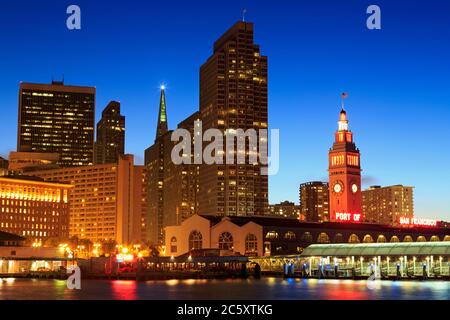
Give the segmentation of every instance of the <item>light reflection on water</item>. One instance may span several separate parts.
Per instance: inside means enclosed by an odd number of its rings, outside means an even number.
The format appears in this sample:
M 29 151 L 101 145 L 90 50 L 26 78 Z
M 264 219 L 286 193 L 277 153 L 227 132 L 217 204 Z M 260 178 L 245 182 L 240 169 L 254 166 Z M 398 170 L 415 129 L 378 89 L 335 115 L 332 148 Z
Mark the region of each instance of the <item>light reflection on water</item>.
M 375 286 L 369 287 L 367 281 L 338 280 L 294 279 L 264 278 L 260 280 L 249 279 L 245 280 L 236 279 L 220 280 L 176 280 L 140 282 L 132 281 L 105 281 L 83 280 L 81 286 L 81 290 L 67 290 L 65 281 L 58 280 L 6 279 L 0 280 L 0 300 L 10 299 L 14 300 L 27 299 L 42 300 L 47 299 L 51 300 L 72 299 L 95 300 L 93 299 L 108 300 L 115 299 L 120 300 L 183 299 L 187 300 L 194 299 L 206 300 L 210 299 L 263 300 L 289 299 L 302 300 L 317 300 L 321 299 L 332 300 L 401 299 L 409 300 L 422 299 L 450 300 L 450 283 L 438 281 L 421 282 L 407 281 L 392 282 L 388 281 L 377 281 Z

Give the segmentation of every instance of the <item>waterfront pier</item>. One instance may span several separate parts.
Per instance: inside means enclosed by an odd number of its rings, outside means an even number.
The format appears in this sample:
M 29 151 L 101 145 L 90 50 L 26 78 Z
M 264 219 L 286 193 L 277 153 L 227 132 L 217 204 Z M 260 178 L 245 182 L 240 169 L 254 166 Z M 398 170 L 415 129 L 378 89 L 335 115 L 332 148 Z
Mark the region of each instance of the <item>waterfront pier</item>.
M 321 278 L 354 279 L 365 279 L 369 278 L 398 280 L 403 279 L 432 280 L 430 279 L 450 280 L 450 242 L 427 242 L 417 243 L 382 243 L 360 244 L 330 244 L 312 245 L 305 249 L 301 255 L 262 257 L 249 258 L 251 262 L 258 263 L 261 267 L 264 275 L 282 275 L 288 277 Z

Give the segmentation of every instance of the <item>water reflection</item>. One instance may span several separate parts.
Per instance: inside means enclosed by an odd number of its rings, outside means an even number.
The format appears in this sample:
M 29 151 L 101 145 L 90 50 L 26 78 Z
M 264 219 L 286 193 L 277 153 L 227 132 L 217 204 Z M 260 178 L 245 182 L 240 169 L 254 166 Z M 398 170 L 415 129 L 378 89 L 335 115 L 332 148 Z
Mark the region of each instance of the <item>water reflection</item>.
M 138 282 L 129 280 L 126 281 L 122 280 L 118 280 L 116 281 L 112 281 L 107 283 L 111 283 L 112 297 L 113 300 L 136 300 L 139 298 L 137 294 L 137 292 Z
M 401 281 L 396 282 L 384 281 L 377 281 L 377 285 L 371 289 L 368 285 L 368 281 L 296 279 L 264 278 L 260 280 L 249 279 L 245 280 L 234 279 L 224 280 L 175 280 L 142 282 L 130 281 L 100 281 L 86 280 L 82 281 L 82 290 L 68 290 L 65 281 L 55 280 L 5 279 L 0 286 L 0 299 L 32 299 L 37 300 L 48 299 L 52 300 L 57 299 L 107 300 L 114 299 L 122 300 L 181 299 L 203 299 L 269 300 L 282 299 L 305 300 L 350 300 L 373 299 L 429 299 L 450 300 L 450 283 L 437 281 L 423 282 Z

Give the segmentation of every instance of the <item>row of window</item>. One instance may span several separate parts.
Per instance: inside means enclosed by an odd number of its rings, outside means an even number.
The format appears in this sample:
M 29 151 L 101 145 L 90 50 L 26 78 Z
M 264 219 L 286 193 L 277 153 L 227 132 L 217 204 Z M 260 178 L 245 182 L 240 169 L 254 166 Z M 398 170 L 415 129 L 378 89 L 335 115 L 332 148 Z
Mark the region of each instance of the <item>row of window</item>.
M 197 250 L 202 249 L 203 245 L 203 237 L 200 231 L 195 230 L 190 233 L 188 240 L 190 250 Z M 223 232 L 219 237 L 219 250 L 234 250 L 234 240 L 232 234 L 229 232 Z M 245 253 L 256 253 L 258 248 L 257 239 L 256 235 L 249 233 L 245 239 Z M 176 237 L 172 237 L 171 242 L 171 252 L 173 253 L 177 252 L 177 241 Z
M 323 232 L 319 234 L 317 239 L 317 243 L 332 243 L 328 234 Z M 301 242 L 306 242 L 313 243 L 313 237 L 310 232 L 305 232 L 301 237 Z M 270 231 L 266 234 L 265 238 L 270 240 L 274 240 L 279 239 L 279 234 L 275 231 Z M 295 240 L 297 236 L 293 231 L 289 231 L 284 234 L 284 239 L 289 240 Z M 347 241 L 349 243 L 360 243 L 361 241 L 359 237 L 355 234 L 351 234 Z M 333 243 L 342 243 L 346 242 L 342 234 L 339 233 L 334 236 Z M 362 243 L 374 243 L 375 241 L 371 235 L 368 234 L 364 236 Z M 376 242 L 381 243 L 388 242 L 385 236 L 381 234 L 377 238 Z M 441 241 L 440 237 L 436 235 L 430 236 L 430 242 L 436 242 Z M 403 237 L 403 242 L 414 242 L 413 237 L 409 235 Z M 425 242 L 428 240 L 423 236 L 419 236 L 416 238 L 416 242 Z M 393 236 L 390 238 L 390 242 L 400 242 L 400 240 L 397 236 Z M 447 235 L 441 240 L 446 241 L 450 241 L 450 235 Z

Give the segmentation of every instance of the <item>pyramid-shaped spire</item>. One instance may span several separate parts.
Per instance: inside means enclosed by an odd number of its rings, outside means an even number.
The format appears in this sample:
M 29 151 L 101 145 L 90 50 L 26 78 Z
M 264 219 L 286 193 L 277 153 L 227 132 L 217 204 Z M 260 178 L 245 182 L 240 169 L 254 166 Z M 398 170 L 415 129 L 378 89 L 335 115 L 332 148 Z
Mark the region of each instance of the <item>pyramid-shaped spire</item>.
M 167 116 L 166 105 L 165 90 L 165 86 L 161 86 L 161 93 L 159 111 L 156 139 L 168 132 L 168 127 Z

